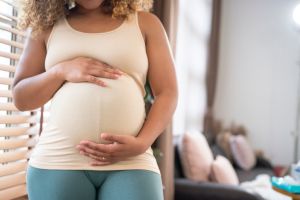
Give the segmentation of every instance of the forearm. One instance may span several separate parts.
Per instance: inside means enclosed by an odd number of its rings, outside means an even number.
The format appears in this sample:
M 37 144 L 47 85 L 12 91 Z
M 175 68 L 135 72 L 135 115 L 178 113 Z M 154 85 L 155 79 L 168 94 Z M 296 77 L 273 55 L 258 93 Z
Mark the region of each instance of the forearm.
M 13 91 L 13 100 L 16 107 L 21 111 L 33 110 L 40 107 L 49 101 L 57 90 L 59 89 L 64 82 L 64 80 L 59 76 L 57 66 L 57 65 L 44 72 L 40 74 L 30 77 L 24 79 L 20 81 L 14 86 Z
M 172 92 L 165 92 L 156 97 L 154 103 L 153 103 L 142 128 L 139 133 L 137 137 L 142 140 L 145 144 L 145 147 L 149 147 L 164 130 L 168 124 L 171 120 L 177 104 L 177 97 L 176 93 Z

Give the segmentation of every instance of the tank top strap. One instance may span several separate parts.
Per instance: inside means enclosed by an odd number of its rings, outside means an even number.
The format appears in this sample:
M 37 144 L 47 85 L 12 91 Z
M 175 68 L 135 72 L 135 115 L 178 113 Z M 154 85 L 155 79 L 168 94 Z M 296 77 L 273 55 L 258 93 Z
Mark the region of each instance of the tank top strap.
M 135 12 L 129 15 L 128 18 L 127 23 L 133 25 L 134 26 L 138 25 L 138 14 L 136 10 Z
M 139 24 L 139 20 L 138 11 L 136 11 L 132 14 L 131 18 L 132 16 L 132 18 L 131 22 L 137 35 L 137 36 L 141 42 L 145 45 L 145 42 L 143 34 Z
M 48 49 L 50 43 L 54 34 L 55 34 L 56 31 L 57 33 L 57 29 L 59 29 L 63 28 L 64 25 L 65 27 L 64 21 L 64 17 L 66 16 L 63 16 L 58 19 L 57 20 L 52 27 L 52 29 L 49 35 L 46 45 L 46 49 Z

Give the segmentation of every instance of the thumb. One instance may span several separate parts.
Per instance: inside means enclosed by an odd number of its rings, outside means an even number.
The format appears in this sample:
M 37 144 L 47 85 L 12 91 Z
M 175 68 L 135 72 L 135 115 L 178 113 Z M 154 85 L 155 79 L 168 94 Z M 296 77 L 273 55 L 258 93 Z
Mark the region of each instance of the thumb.
M 101 139 L 102 139 L 113 142 L 116 142 L 122 144 L 126 143 L 126 138 L 127 140 L 126 136 L 122 135 L 111 134 L 107 133 L 103 133 L 100 135 Z

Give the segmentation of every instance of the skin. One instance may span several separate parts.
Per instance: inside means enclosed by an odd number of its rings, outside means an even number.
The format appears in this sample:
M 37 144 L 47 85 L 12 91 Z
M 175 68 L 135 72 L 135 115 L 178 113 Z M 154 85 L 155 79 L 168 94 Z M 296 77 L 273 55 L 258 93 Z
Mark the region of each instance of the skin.
M 143 153 L 152 145 L 155 140 L 163 131 L 170 121 L 177 105 L 178 93 L 174 62 L 166 33 L 159 19 L 153 14 L 146 12 L 139 12 L 139 25 L 145 41 L 149 63 L 149 67 L 147 77 L 151 86 L 154 97 L 154 102 L 140 131 L 137 137 L 126 135 L 114 135 L 110 133 L 102 133 L 101 138 L 111 142 L 111 144 L 100 144 L 87 140 L 82 140 L 76 147 L 81 154 L 92 158 L 91 165 L 105 165 L 124 160 L 129 157 L 138 155 Z M 114 75 L 122 75 L 122 72 L 117 70 L 101 61 L 83 57 L 80 57 L 60 63 L 45 71 L 43 65 L 46 53 L 45 45 L 51 30 L 47 30 L 35 40 L 31 39 L 26 40 L 25 49 L 20 60 L 15 76 L 13 84 L 13 92 L 14 102 L 17 108 L 22 111 L 38 108 L 50 100 L 55 93 L 65 81 L 76 82 L 83 82 L 88 81 L 104 87 L 104 82 L 96 82 L 94 76 L 116 78 Z M 117 27 L 122 23 L 122 19 L 114 19 L 110 16 L 102 13 L 99 7 L 103 0 L 78 0 L 76 8 L 68 17 L 69 24 L 74 28 L 83 32 L 99 32 L 111 30 Z M 36 96 L 33 102 L 32 95 Z M 39 96 L 35 95 L 39 92 Z

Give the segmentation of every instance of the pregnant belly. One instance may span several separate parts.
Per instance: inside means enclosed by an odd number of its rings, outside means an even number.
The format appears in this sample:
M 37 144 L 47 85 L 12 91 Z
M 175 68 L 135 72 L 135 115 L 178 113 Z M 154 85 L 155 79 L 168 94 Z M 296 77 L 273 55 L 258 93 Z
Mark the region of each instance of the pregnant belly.
M 99 138 L 100 132 L 105 132 L 115 134 L 123 134 L 136 136 L 142 127 L 146 116 L 144 100 L 141 89 L 132 77 L 126 74 L 121 76 L 117 79 L 113 79 L 99 78 L 108 83 L 106 87 L 99 86 L 95 84 L 86 82 L 79 83 L 65 82 L 59 90 L 55 94 L 52 99 L 50 109 L 49 127 L 56 127 L 55 134 L 60 134 L 72 144 L 78 144 L 82 139 L 86 139 L 101 143 L 106 143 Z M 47 134 L 47 130 L 45 130 L 45 134 Z

